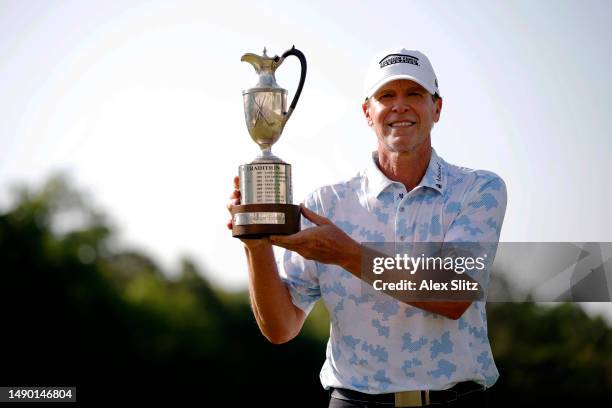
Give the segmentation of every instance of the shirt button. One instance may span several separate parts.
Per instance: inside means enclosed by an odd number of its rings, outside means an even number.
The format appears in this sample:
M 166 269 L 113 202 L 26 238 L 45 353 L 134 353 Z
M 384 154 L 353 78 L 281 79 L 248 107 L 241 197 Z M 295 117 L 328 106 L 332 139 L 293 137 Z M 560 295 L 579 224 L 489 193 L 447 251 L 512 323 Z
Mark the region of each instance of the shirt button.
M 398 237 L 400 238 L 400 241 L 404 241 L 405 240 L 405 236 L 401 235 L 403 236 Z
M 404 212 L 405 208 L 404 207 L 400 207 L 399 210 L 400 212 Z

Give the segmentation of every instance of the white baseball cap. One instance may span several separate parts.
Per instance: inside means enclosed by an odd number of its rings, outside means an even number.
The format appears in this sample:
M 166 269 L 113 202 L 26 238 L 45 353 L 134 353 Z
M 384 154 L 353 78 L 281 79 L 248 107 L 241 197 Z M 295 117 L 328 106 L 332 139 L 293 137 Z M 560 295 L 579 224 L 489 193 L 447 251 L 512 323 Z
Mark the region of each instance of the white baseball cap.
M 392 81 L 400 79 L 412 80 L 425 88 L 429 93 L 440 95 L 438 87 L 438 82 L 432 66 L 428 58 L 422 53 L 418 51 L 401 48 L 402 49 L 393 49 L 379 53 L 373 59 L 370 65 L 364 84 L 364 98 L 369 98 L 384 85 Z

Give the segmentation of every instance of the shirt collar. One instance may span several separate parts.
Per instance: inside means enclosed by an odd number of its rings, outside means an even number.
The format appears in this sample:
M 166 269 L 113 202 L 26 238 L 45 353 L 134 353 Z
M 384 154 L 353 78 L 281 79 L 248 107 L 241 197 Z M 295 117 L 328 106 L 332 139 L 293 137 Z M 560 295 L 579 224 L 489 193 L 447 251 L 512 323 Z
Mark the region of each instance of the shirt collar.
M 446 188 L 446 164 L 444 160 L 438 156 L 434 148 L 432 146 L 431 157 L 426 172 L 420 182 L 415 188 L 424 187 L 429 187 L 443 194 Z M 366 194 L 372 198 L 377 198 L 385 189 L 391 185 L 400 183 L 389 179 L 379 168 L 377 162 L 377 151 L 373 151 L 365 171 L 366 179 Z

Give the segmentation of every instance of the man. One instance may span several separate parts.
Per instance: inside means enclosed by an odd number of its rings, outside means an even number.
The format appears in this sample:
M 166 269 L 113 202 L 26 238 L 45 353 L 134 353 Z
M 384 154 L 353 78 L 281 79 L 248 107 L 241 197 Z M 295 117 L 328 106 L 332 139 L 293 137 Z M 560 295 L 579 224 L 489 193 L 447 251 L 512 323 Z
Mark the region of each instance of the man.
M 487 336 L 485 302 L 403 302 L 383 294 L 374 296 L 364 290 L 360 262 L 365 249 L 360 243 L 369 241 L 402 243 L 421 242 L 498 242 L 506 205 L 505 183 L 492 172 L 471 170 L 446 163 L 431 146 L 431 130 L 440 117 L 442 104 L 435 73 L 427 57 L 418 51 L 398 49 L 382 53 L 373 60 L 365 84 L 363 110 L 366 121 L 377 136 L 377 148 L 365 169 L 349 180 L 322 187 L 311 194 L 302 205 L 303 231 L 290 236 L 276 236 L 259 240 L 244 240 L 249 270 L 249 290 L 254 313 L 262 333 L 273 343 L 287 342 L 297 335 L 315 302 L 322 297 L 331 318 L 331 329 L 325 361 L 320 374 L 322 385 L 331 392 L 330 406 L 364 406 L 370 403 L 384 403 L 388 406 L 419 406 L 431 403 L 483 404 L 483 390 L 494 384 L 498 377 Z M 283 264 L 284 276 L 279 277 L 271 245 L 286 247 Z M 230 206 L 239 203 L 240 195 L 236 180 Z

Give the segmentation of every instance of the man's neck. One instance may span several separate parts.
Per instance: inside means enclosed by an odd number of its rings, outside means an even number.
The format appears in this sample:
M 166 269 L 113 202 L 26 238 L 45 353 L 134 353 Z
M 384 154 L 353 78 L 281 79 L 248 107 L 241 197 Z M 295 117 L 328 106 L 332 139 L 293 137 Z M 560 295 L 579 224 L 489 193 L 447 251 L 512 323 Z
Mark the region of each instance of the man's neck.
M 430 143 L 427 143 L 412 152 L 390 152 L 379 147 L 378 152 L 378 163 L 379 168 L 387 178 L 394 181 L 401 182 L 405 186 L 407 191 L 411 191 L 416 185 L 418 185 L 425 174 L 430 161 L 432 149 Z

